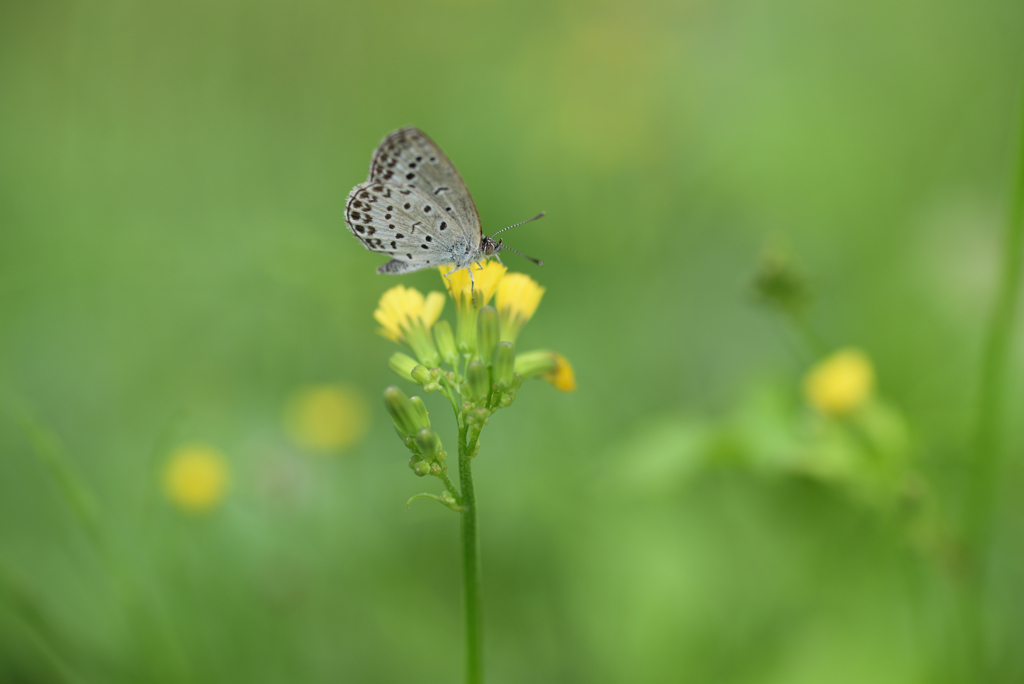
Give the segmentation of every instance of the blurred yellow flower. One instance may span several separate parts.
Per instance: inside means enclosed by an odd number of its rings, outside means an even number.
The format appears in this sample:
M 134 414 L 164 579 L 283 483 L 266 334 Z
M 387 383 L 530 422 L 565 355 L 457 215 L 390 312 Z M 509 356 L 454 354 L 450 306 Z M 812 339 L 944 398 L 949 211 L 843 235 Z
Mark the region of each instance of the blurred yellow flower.
M 203 512 L 212 509 L 222 501 L 226 493 L 228 481 L 228 470 L 226 460 L 220 451 L 211 446 L 203 444 L 188 444 L 180 447 L 171 454 L 165 466 L 163 474 L 163 483 L 165 495 L 174 504 L 183 510 L 191 512 Z
M 439 318 L 444 306 L 445 300 L 441 292 L 431 292 L 425 298 L 418 290 L 398 285 L 386 291 L 380 298 L 374 317 L 381 326 L 380 334 L 397 342 L 405 342 L 411 328 L 419 324 L 428 330 Z
M 528 276 L 521 273 L 508 273 L 499 281 L 495 303 L 500 316 L 501 328 L 501 339 L 507 341 L 514 342 L 522 327 L 534 314 L 545 291 L 538 283 Z
M 808 401 L 818 411 L 831 416 L 843 416 L 855 411 L 865 403 L 873 392 L 875 381 L 875 375 L 872 363 L 867 355 L 858 349 L 848 348 L 836 352 L 818 363 L 809 371 L 804 381 L 804 391 Z
M 444 277 L 452 269 L 452 265 L 443 266 L 439 268 L 449 293 L 460 311 L 469 306 L 471 291 L 474 296 L 473 306 L 478 309 L 486 306 L 494 295 L 507 268 L 499 262 L 491 260 L 483 263 L 481 268 L 473 264 L 469 268 L 473 269 L 472 282 L 468 269 L 461 269 Z
M 369 411 L 366 399 L 357 388 L 341 385 L 316 385 L 299 390 L 289 401 L 286 411 L 285 422 L 291 437 L 299 445 L 311 451 L 323 453 L 342 450 L 360 441 L 366 434 L 369 422 Z
M 552 353 L 555 365 L 554 370 L 542 376 L 543 379 L 548 381 L 558 390 L 564 392 L 570 392 L 575 391 L 577 387 L 575 378 L 574 369 L 566 357 L 558 353 Z

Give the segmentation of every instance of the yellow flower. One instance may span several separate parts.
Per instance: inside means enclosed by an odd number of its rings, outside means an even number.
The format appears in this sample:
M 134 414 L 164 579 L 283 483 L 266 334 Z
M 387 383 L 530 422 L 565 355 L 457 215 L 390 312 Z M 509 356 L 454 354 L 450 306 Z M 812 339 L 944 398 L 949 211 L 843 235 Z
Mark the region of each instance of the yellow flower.
M 501 323 L 501 339 L 514 342 L 524 324 L 533 316 L 546 289 L 541 287 L 527 275 L 519 273 L 508 273 L 499 283 L 496 296 L 496 307 L 500 315 Z
M 434 368 L 441 362 L 430 329 L 438 319 L 444 307 L 445 299 L 441 292 L 431 292 L 425 298 L 418 290 L 398 285 L 386 291 L 380 299 L 373 316 L 381 326 L 380 334 L 397 342 L 405 342 L 414 351 L 420 362 L 428 368 Z
M 564 392 L 573 392 L 577 387 L 573 368 L 567 358 L 561 354 L 557 353 L 553 353 L 555 364 L 554 370 L 542 376 L 543 379 L 548 381 L 558 390 Z
M 566 357 L 559 353 L 549 350 L 534 350 L 516 355 L 514 369 L 523 379 L 538 377 L 549 382 L 557 389 L 564 392 L 570 392 L 576 389 L 575 373 L 572 366 Z
M 863 406 L 872 393 L 875 382 L 874 370 L 870 359 L 860 350 L 849 348 L 836 352 L 814 366 L 806 376 L 804 382 L 804 392 L 810 404 L 819 411 L 827 415 L 838 416 L 846 415 Z
M 482 265 L 474 264 L 468 267 L 473 270 L 472 281 L 468 269 L 461 269 L 443 277 L 453 269 L 452 265 L 443 266 L 438 269 L 445 281 L 446 288 L 460 311 L 469 306 L 471 291 L 474 297 L 473 306 L 477 309 L 487 305 L 494 295 L 500 281 L 507 270 L 505 266 L 496 261 L 486 261 Z
M 340 385 L 318 385 L 305 388 L 296 393 L 288 403 L 285 420 L 290 435 L 297 444 L 311 451 L 323 453 L 342 450 L 355 444 L 365 436 L 369 421 L 369 411 L 363 394 L 357 388 Z
M 163 475 L 164 492 L 170 501 L 183 510 L 191 512 L 202 512 L 210 510 L 222 501 L 226 492 L 228 480 L 228 471 L 226 462 L 222 454 L 212 446 L 201 444 L 183 445 L 173 452 L 166 464 Z
M 399 285 L 386 291 L 380 298 L 374 317 L 381 326 L 380 334 L 397 342 L 407 341 L 407 333 L 414 326 L 418 324 L 429 330 L 439 317 L 444 307 L 444 296 L 438 292 L 430 292 L 426 298 L 417 290 Z

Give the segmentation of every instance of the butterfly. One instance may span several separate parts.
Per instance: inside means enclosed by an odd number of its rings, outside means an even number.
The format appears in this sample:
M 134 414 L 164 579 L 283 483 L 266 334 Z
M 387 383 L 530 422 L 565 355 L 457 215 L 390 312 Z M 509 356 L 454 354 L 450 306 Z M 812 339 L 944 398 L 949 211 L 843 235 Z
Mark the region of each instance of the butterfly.
M 543 266 L 542 263 L 482 234 L 479 214 L 468 189 L 452 162 L 426 134 L 414 127 L 407 127 L 389 134 L 374 152 L 367 181 L 354 187 L 346 201 L 345 220 L 353 234 L 367 249 L 394 257 L 376 270 L 381 274 L 400 274 L 452 264 L 454 268 L 445 275 L 467 268 L 472 279 L 472 266 L 507 249 Z M 544 211 L 531 219 L 498 231 L 493 235 L 544 216 Z

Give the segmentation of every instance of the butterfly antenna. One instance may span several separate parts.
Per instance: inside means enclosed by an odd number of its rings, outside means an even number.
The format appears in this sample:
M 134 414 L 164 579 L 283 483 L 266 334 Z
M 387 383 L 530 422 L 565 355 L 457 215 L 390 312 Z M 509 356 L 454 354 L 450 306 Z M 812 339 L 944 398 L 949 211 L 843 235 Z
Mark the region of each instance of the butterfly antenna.
M 495 252 L 502 250 L 508 250 L 540 266 L 544 266 L 543 261 L 529 256 L 519 251 L 504 244 L 499 240 L 498 247 Z
M 534 217 L 508 227 L 502 229 L 496 232 L 490 236 L 492 238 L 497 235 L 511 228 L 514 228 L 539 219 L 545 216 L 547 213 L 542 211 Z

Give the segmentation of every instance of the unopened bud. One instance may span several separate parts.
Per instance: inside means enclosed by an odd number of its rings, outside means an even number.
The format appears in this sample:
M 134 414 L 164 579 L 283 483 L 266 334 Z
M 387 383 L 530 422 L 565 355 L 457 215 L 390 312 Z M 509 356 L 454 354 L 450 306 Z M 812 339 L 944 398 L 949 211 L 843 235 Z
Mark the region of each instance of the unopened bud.
M 500 389 L 505 389 L 509 387 L 512 382 L 515 358 L 515 348 L 513 343 L 505 341 L 501 341 L 497 346 L 494 359 L 494 377 L 496 385 Z
M 416 441 L 421 455 L 427 460 L 437 460 L 437 456 L 441 446 L 441 442 L 438 434 L 429 428 L 422 428 L 417 432 Z
M 490 386 L 488 369 L 482 362 L 475 360 L 469 363 L 467 369 L 467 383 L 470 396 L 475 402 L 480 403 L 486 402 L 490 392 Z
M 422 399 L 418 396 L 414 396 L 409 400 L 414 410 L 414 424 L 415 428 L 414 433 L 420 429 L 425 428 L 429 428 L 430 424 L 428 412 Z
M 400 434 L 404 438 L 414 434 L 418 429 L 416 410 L 407 396 L 398 388 L 398 387 L 392 386 L 385 389 L 384 396 L 386 405 Z
M 431 473 L 431 466 L 429 462 L 424 461 L 420 461 L 415 463 L 413 467 L 415 474 L 421 477 L 425 476 Z

